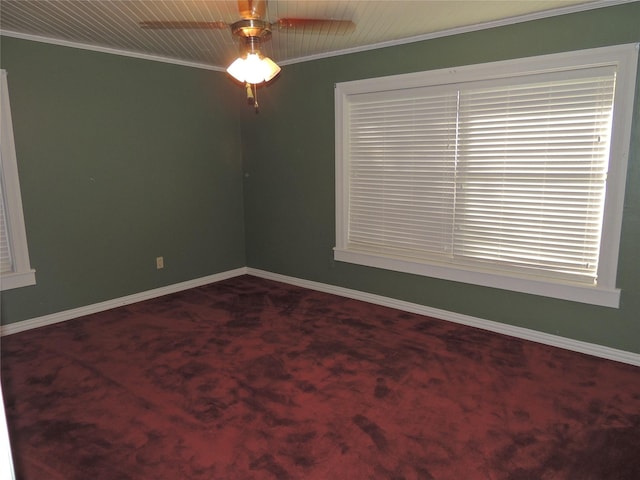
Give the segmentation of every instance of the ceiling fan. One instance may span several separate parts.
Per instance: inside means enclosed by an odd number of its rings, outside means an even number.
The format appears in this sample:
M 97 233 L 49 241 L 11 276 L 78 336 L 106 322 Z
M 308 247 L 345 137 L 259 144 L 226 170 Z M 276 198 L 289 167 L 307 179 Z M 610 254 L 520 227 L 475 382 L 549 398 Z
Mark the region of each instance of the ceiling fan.
M 355 24 L 349 20 L 322 19 L 308 18 L 282 18 L 272 22 L 265 19 L 267 4 L 267 0 L 238 0 L 238 9 L 241 19 L 231 24 L 220 21 L 145 21 L 139 22 L 140 28 L 157 30 L 162 29 L 200 29 L 213 30 L 230 28 L 231 33 L 240 39 L 241 52 L 239 57 L 228 67 L 227 72 L 236 79 L 245 85 L 248 103 L 254 106 L 257 113 L 258 109 L 256 93 L 258 84 L 270 81 L 280 72 L 280 67 L 270 59 L 262 54 L 260 50 L 262 43 L 270 39 L 273 31 L 282 31 L 299 32 L 310 31 L 338 35 L 347 34 L 355 30 Z

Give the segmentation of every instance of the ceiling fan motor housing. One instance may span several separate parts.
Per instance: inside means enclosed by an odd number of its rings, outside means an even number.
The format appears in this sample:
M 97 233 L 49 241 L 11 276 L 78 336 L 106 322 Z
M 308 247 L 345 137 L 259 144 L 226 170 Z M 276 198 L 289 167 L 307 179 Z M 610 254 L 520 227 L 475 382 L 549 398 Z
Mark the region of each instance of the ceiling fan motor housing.
M 231 30 L 234 35 L 245 38 L 254 37 L 258 38 L 263 41 L 268 40 L 271 36 L 272 32 L 270 23 L 259 19 L 244 19 L 231 24 Z

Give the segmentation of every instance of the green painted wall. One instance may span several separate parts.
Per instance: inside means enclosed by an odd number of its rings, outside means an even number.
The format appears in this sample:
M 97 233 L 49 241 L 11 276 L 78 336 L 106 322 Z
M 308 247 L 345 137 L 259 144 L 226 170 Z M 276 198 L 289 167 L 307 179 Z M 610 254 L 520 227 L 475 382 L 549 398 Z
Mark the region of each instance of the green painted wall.
M 36 270 L 37 285 L 2 292 L 2 324 L 6 324 L 95 303 L 245 266 L 241 149 L 238 104 L 228 79 L 221 73 L 4 37 L 0 40 L 1 65 L 8 73 L 14 130 L 31 264 Z M 156 271 L 155 256 L 164 256 L 165 269 Z
M 245 111 L 242 122 L 245 171 L 245 210 L 248 265 L 259 269 L 377 294 L 451 311 L 629 351 L 640 353 L 640 120 L 635 108 L 618 277 L 618 285 L 622 290 L 621 309 L 604 308 L 364 267 L 332 261 L 332 249 L 335 243 L 334 198 L 334 83 L 358 79 L 640 41 L 640 3 L 629 4 L 383 49 L 285 66 L 279 79 L 261 92 L 262 111 L 258 116 Z
M 2 323 L 7 324 L 245 266 L 364 291 L 633 352 L 640 353 L 640 160 L 640 116 L 636 107 L 625 204 L 618 285 L 623 290 L 620 310 L 591 306 L 334 262 L 332 249 L 335 241 L 333 86 L 336 82 L 640 41 L 640 2 L 372 51 L 285 66 L 279 79 L 259 92 L 261 112 L 258 116 L 243 105 L 241 93 L 224 74 L 2 37 L 0 63 L 8 72 L 31 262 L 37 270 L 37 286 L 2 292 Z M 154 260 L 157 255 L 164 255 L 167 268 L 157 272 Z

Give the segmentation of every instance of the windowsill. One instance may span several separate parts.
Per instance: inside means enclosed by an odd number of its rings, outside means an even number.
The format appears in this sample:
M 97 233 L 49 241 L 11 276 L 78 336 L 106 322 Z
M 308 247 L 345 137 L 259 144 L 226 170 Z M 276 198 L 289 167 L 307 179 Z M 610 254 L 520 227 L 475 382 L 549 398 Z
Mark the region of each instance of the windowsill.
M 4 291 L 5 290 L 13 289 L 36 284 L 35 274 L 35 270 L 28 270 L 30 271 L 15 273 L 5 274 L 4 273 L 0 279 L 0 290 Z
M 353 251 L 339 248 L 334 248 L 334 260 L 349 263 L 447 280 L 548 297 L 613 308 L 619 308 L 620 296 L 620 289 L 607 289 L 600 286 L 595 286 L 555 282 L 499 274 L 477 270 L 470 270 L 453 266 L 435 265 L 398 258 Z

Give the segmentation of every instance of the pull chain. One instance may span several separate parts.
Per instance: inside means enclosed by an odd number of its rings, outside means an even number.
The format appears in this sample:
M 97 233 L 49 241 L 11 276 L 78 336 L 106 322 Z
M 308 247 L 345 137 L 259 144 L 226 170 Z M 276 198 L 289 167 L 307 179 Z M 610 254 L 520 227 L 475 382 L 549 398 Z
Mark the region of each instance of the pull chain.
M 257 98 L 257 85 L 253 85 L 247 82 L 245 86 L 247 97 L 247 101 L 250 106 L 254 106 L 256 114 L 259 112 L 259 106 Z
M 259 112 L 259 108 L 257 92 L 258 91 L 257 86 L 258 85 L 253 85 L 254 101 L 254 105 L 255 113 L 258 114 Z

